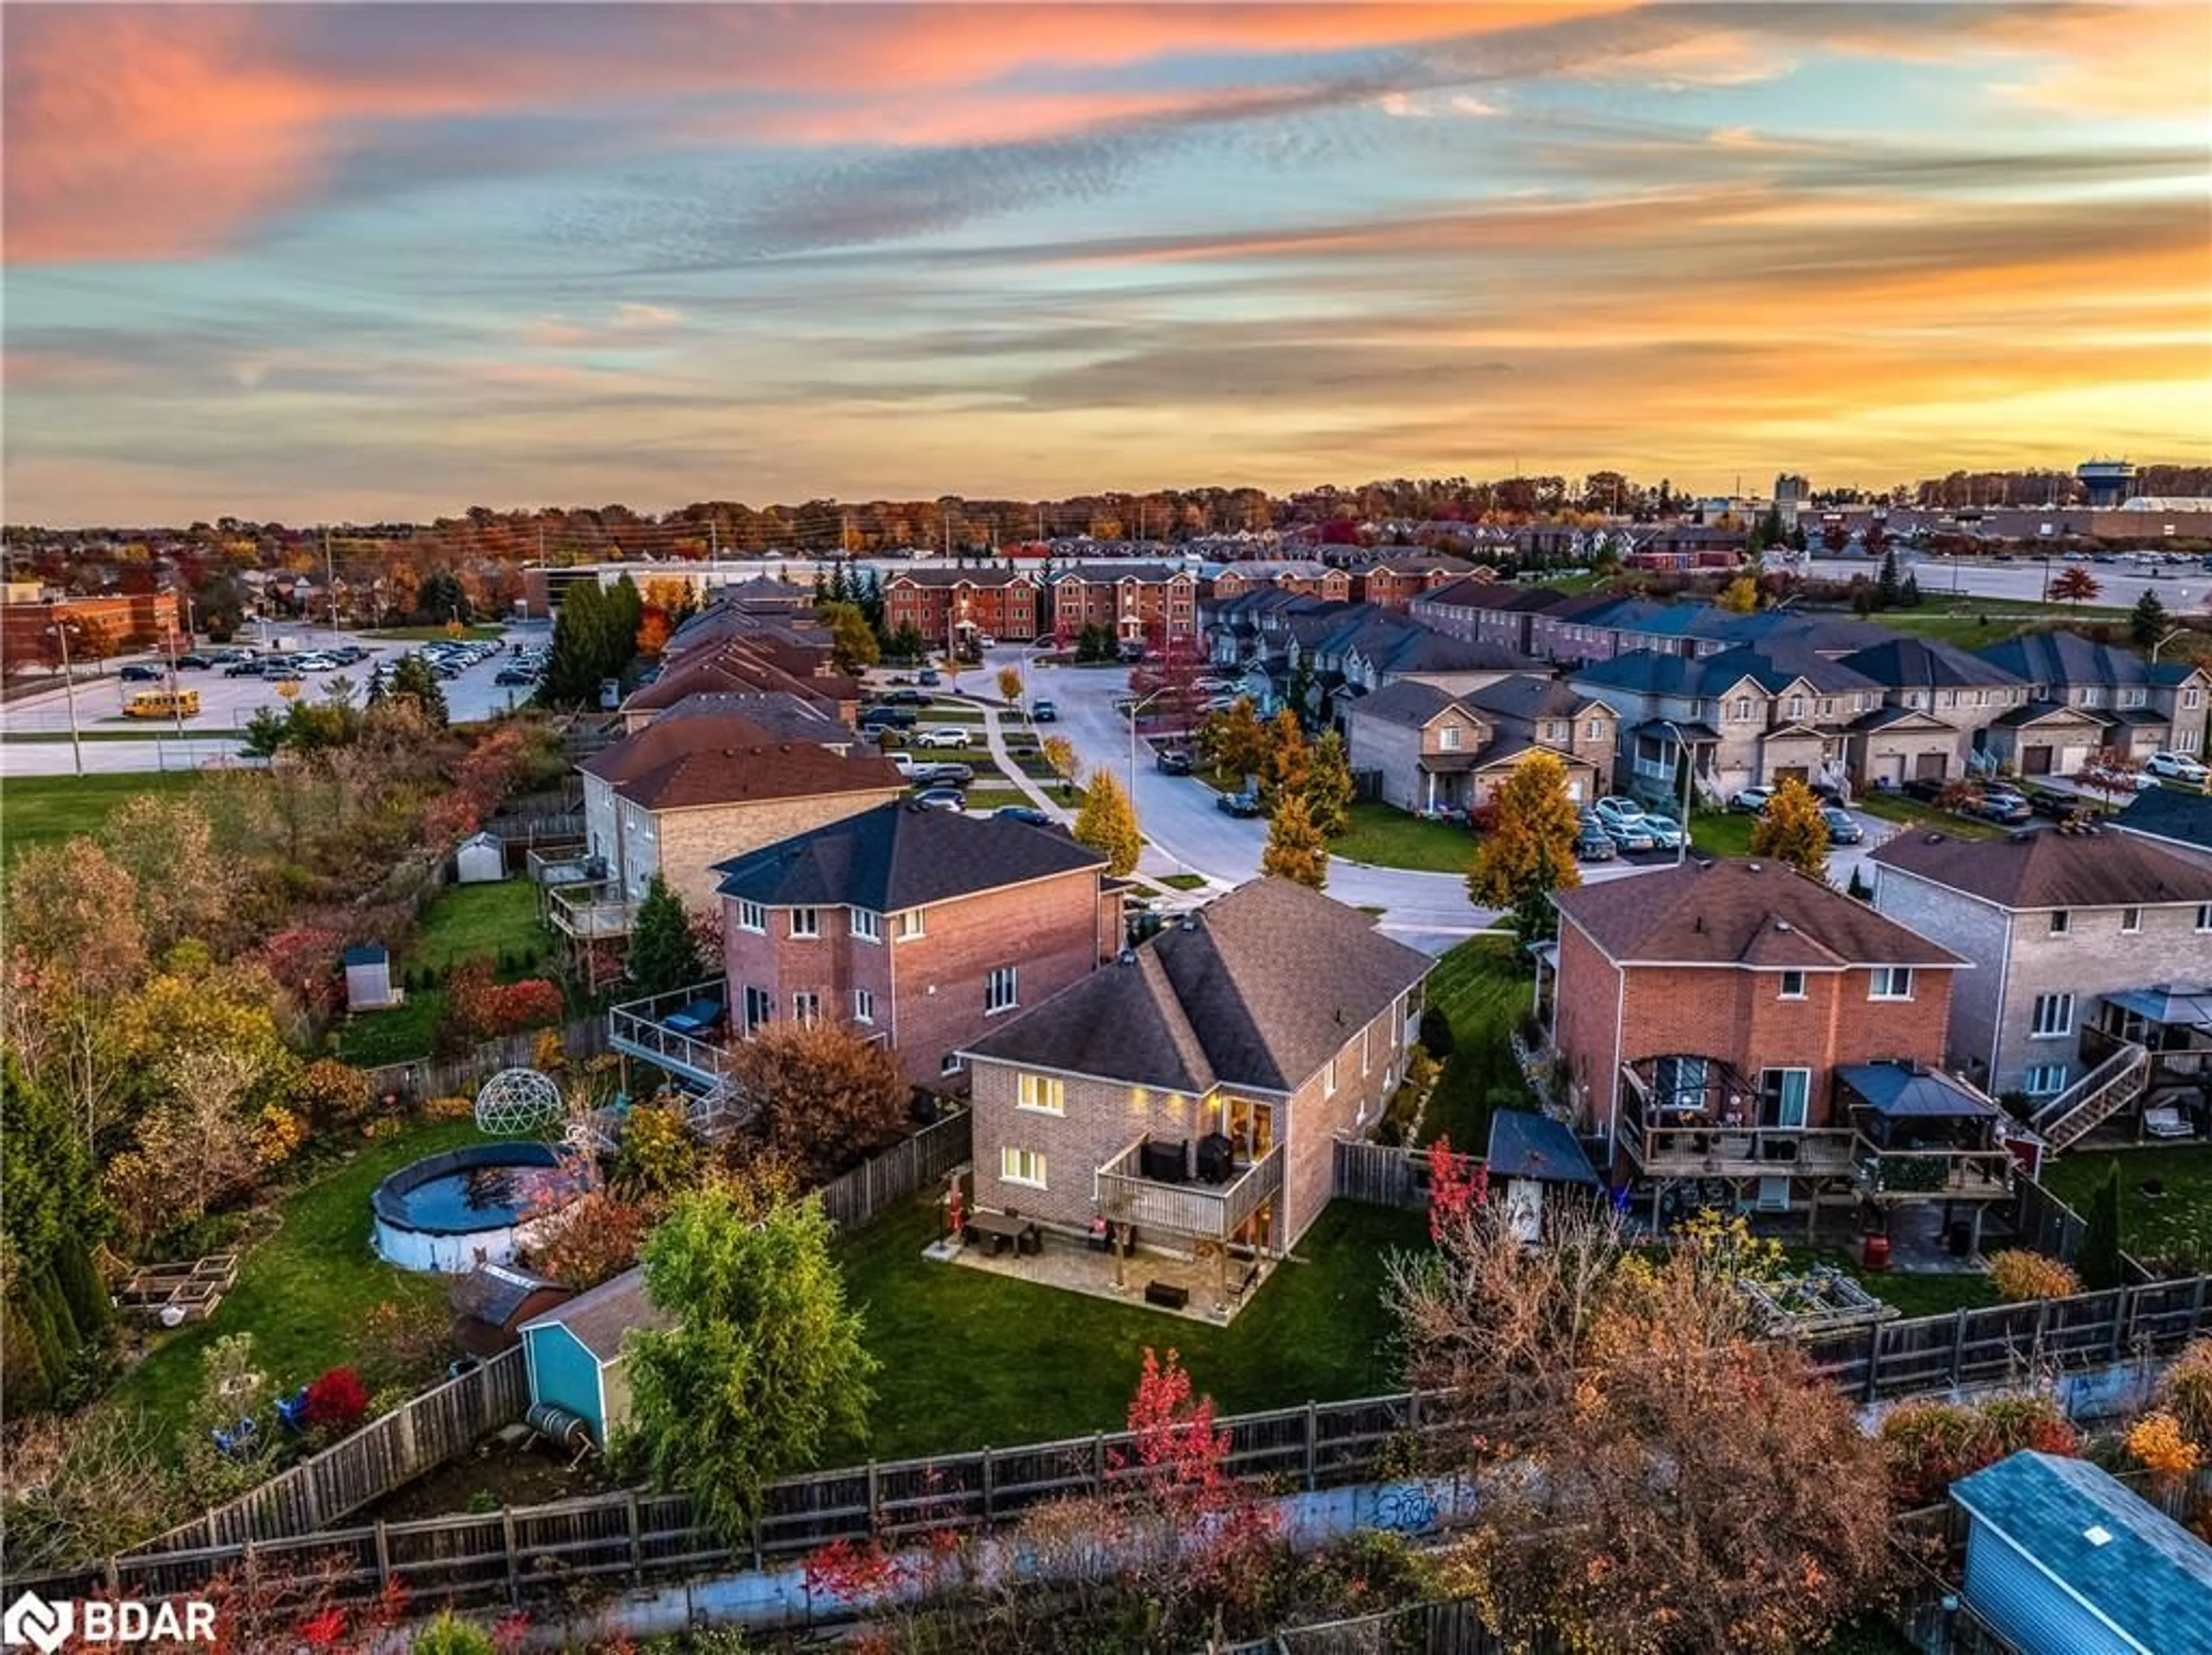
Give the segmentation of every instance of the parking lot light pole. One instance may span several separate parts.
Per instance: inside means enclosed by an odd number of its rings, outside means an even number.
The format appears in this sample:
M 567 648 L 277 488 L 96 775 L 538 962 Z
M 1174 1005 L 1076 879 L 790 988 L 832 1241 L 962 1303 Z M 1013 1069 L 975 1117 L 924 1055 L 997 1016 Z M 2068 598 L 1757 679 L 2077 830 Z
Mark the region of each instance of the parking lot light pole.
M 69 629 L 71 623 L 57 611 L 48 630 L 58 639 L 76 775 L 82 776 L 85 774 L 81 737 L 74 695 L 74 684 L 69 651 Z

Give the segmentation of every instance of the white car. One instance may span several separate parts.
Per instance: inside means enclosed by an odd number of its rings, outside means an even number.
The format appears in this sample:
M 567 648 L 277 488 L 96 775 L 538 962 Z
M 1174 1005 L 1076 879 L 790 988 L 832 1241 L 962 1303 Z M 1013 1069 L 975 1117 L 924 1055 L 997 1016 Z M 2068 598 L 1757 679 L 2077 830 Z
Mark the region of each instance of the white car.
M 911 744 L 917 747 L 929 749 L 963 749 L 968 746 L 969 732 L 964 727 L 953 726 L 931 727 L 920 731 Z
M 1680 848 L 1683 843 L 1683 830 L 1674 819 L 1666 815 L 1646 813 L 1640 819 L 1640 825 L 1650 834 L 1657 849 L 1672 849 Z
M 1642 806 L 1631 798 L 1615 795 L 1599 798 L 1591 808 L 1591 813 L 1602 824 L 1609 827 L 1617 824 L 1640 818 L 1644 813 Z
M 2160 751 L 2153 753 L 2144 763 L 2143 770 L 2151 775 L 2203 786 L 2212 771 L 2208 771 L 2206 765 L 2191 755 L 2166 751 Z
M 911 780 L 915 776 L 917 767 L 910 755 L 903 751 L 890 751 L 881 755 L 890 762 L 902 776 Z

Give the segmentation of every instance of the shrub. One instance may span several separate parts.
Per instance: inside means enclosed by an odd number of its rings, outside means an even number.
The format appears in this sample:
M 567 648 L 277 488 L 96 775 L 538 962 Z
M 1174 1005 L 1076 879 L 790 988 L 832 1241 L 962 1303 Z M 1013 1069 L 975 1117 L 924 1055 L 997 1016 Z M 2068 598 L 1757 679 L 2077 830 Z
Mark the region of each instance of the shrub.
M 325 1058 L 306 1067 L 293 1091 L 292 1104 L 318 1124 L 342 1123 L 356 1118 L 368 1109 L 372 1099 L 367 1078 L 360 1070 L 336 1059 Z
M 2212 1445 L 2212 1338 L 2200 1338 L 2186 1347 L 2161 1380 L 2157 1391 L 2158 1406 L 2175 1418 L 2186 1438 L 2200 1445 Z
M 443 1612 L 416 1635 L 410 1647 L 413 1655 L 496 1655 L 497 1646 L 490 1633 L 471 1623 L 459 1619 L 450 1610 Z
M 257 1162 L 264 1167 L 273 1167 L 289 1159 L 307 1139 L 308 1127 L 305 1117 L 279 1104 L 270 1104 L 263 1106 L 252 1129 L 252 1151 Z
M 566 1010 L 566 997 L 556 984 L 541 978 L 530 978 L 507 986 L 497 999 L 498 1034 L 516 1033 L 532 1027 L 560 1022 Z
M 2187 1438 L 2174 1415 L 2156 1410 L 2142 1417 L 2128 1432 L 2125 1441 L 2130 1456 L 2160 1478 L 2178 1478 L 2195 1473 L 2203 1463 L 2203 1450 Z
M 1455 1049 L 1455 1036 L 1449 1018 L 1440 1007 L 1431 1003 L 1423 1009 L 1419 1023 L 1418 1037 L 1420 1047 L 1440 1062 L 1450 1056 Z
M 1952 1482 L 2024 1448 L 2069 1457 L 2079 1452 L 2078 1437 L 2049 1395 L 2033 1393 L 1995 1398 L 1977 1407 L 1936 1402 L 1911 1402 L 1893 1409 L 1883 1420 L 1878 1434 L 1888 1463 L 1893 1489 L 1901 1506 L 1917 1507 L 1939 1502 Z
M 448 1095 L 432 1098 L 422 1104 L 422 1113 L 427 1118 L 438 1121 L 453 1121 L 471 1118 L 474 1111 L 473 1100 L 468 1097 Z
M 2067 1265 L 2045 1255 L 2021 1249 L 2008 1249 L 1998 1252 L 1990 1258 L 1993 1282 L 2001 1299 L 2009 1301 L 2017 1301 L 2071 1297 L 2081 1292 L 2081 1281 Z
M 369 1402 L 368 1390 L 360 1374 L 349 1366 L 337 1366 L 326 1371 L 307 1387 L 306 1414 L 310 1424 L 335 1433 L 349 1430 L 366 1416 Z

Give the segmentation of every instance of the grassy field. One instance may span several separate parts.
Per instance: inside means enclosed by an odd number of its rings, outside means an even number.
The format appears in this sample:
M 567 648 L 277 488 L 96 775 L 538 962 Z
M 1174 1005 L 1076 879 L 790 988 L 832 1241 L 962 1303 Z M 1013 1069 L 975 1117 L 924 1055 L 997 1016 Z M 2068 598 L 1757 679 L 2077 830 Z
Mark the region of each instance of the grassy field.
M 831 1464 L 1057 1439 L 1121 1427 L 1146 1347 L 1178 1349 L 1196 1387 L 1231 1413 L 1375 1394 L 1396 1387 L 1389 1316 L 1379 1296 L 1385 1251 L 1427 1244 L 1423 1214 L 1336 1202 L 1297 1247 L 1300 1260 L 1281 1265 L 1227 1329 L 922 1258 L 941 1221 L 933 1203 L 896 1212 L 838 1246 L 850 1298 L 866 1311 L 867 1346 L 883 1364 L 871 1441 L 834 1447 L 823 1461 Z
M 500 973 L 505 980 L 535 974 L 535 968 L 521 964 L 526 956 L 542 961 L 551 953 L 551 936 L 538 922 L 535 891 L 528 881 L 519 879 L 481 885 L 447 886 L 427 911 L 413 939 L 393 959 L 394 982 L 403 982 L 408 970 L 445 971 L 467 959 L 487 957 L 497 965 L 503 952 L 514 964 Z M 338 1031 L 339 1053 L 349 1063 L 373 1068 L 428 1056 L 444 1007 L 444 993 L 434 988 L 416 988 L 397 1008 L 352 1016 Z
M 1920 608 L 1888 611 L 1870 618 L 1879 625 L 1971 650 L 1993 645 L 2038 627 L 2052 624 L 2097 623 L 2125 620 L 2128 611 L 2084 605 L 2078 609 L 2069 605 L 1977 598 L 1966 593 L 1955 598 L 1937 590 L 1942 571 L 1932 570 Z
M 1183 891 L 1196 891 L 1206 888 L 1210 882 L 1205 876 L 1194 873 L 1177 873 L 1158 876 L 1158 883 L 1173 889 Z
M 1871 791 L 1854 800 L 1854 808 L 1887 821 L 1926 825 L 1958 839 L 1990 839 L 2002 837 L 2008 831 L 1999 824 L 1940 810 L 1935 805 L 1893 794 Z
M 246 1253 L 235 1287 L 210 1319 L 157 1338 L 155 1348 L 115 1388 L 114 1400 L 144 1408 L 161 1421 L 182 1419 L 200 1383 L 203 1352 L 218 1337 L 241 1331 L 253 1335 L 258 1364 L 283 1388 L 305 1384 L 333 1365 L 355 1360 L 364 1318 L 382 1302 L 428 1305 L 443 1300 L 446 1279 L 401 1270 L 376 1258 L 370 1247 L 370 1196 L 382 1177 L 417 1159 L 480 1139 L 472 1122 L 426 1123 L 361 1148 L 350 1159 L 285 1199 L 276 1231 Z
M 1454 1032 L 1454 1050 L 1431 1096 L 1419 1138 L 1425 1144 L 1448 1135 L 1456 1148 L 1480 1154 L 1486 1151 L 1492 1089 L 1520 1085 L 1508 1037 L 1512 1026 L 1531 1008 L 1534 980 L 1521 968 L 1516 940 L 1506 934 L 1472 938 L 1443 954 L 1427 982 L 1428 1004 L 1443 1009 Z
M 197 774 L 157 772 L 70 776 L 10 777 L 0 782 L 0 844 L 10 861 L 25 846 L 58 842 L 75 835 L 95 832 L 111 811 L 127 799 L 149 792 L 177 792 L 197 784 Z
M 1758 818 L 1747 812 L 1721 811 L 1693 814 L 1691 824 L 1691 841 L 1696 849 L 1717 856 L 1739 857 L 1749 855 L 1751 836 Z
M 2107 1152 L 2075 1150 L 2048 1164 L 2041 1182 L 2086 1219 L 2112 1168 L 2118 1167 L 2121 1181 L 2120 1219 L 2123 1249 L 2140 1259 L 2164 1258 L 2197 1270 L 2212 1267 L 2212 1146 L 2192 1143 Z M 2146 1192 L 2145 1183 L 2160 1185 L 2159 1194 Z
M 1375 866 L 1463 874 L 1474 859 L 1476 839 L 1465 827 L 1419 819 L 1392 806 L 1377 802 L 1357 802 L 1351 806 L 1348 831 L 1330 844 L 1334 856 Z

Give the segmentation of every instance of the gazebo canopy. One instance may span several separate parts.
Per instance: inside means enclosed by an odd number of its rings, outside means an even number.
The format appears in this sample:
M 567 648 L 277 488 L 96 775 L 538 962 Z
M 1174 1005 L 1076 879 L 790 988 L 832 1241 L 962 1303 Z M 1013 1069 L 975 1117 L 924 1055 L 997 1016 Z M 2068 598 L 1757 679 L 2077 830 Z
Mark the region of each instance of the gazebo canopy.
M 1840 1066 L 1835 1071 L 1838 1079 L 1877 1114 L 1893 1118 L 1991 1118 L 2002 1113 L 1993 1101 L 1962 1082 L 1936 1069 L 1917 1069 L 1897 1062 Z
M 2212 1026 L 2212 988 L 2162 983 L 2150 988 L 2106 995 L 2107 1002 L 2160 1025 Z
M 1522 1110 L 1498 1110 L 1492 1115 L 1486 1162 L 1492 1177 L 1516 1177 L 1596 1188 L 1602 1187 L 1582 1147 L 1566 1126 L 1545 1116 Z

